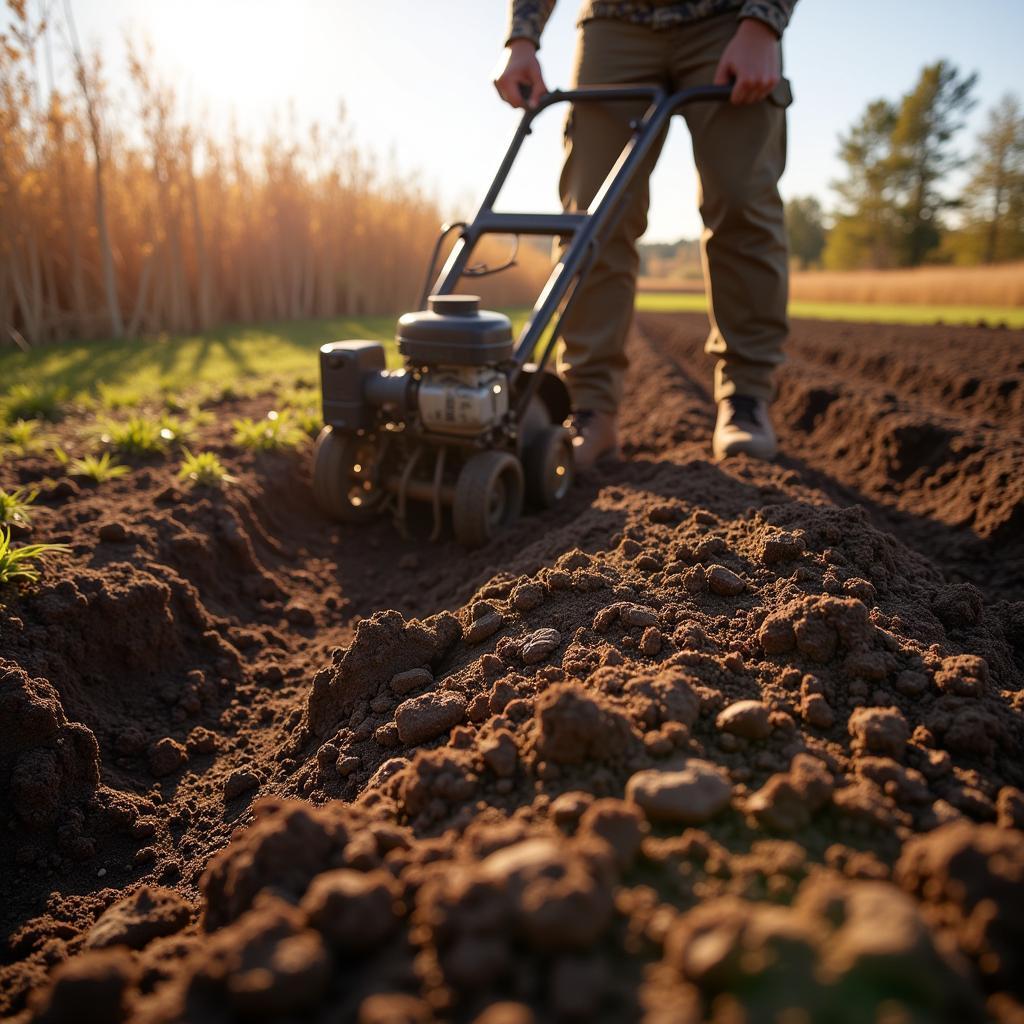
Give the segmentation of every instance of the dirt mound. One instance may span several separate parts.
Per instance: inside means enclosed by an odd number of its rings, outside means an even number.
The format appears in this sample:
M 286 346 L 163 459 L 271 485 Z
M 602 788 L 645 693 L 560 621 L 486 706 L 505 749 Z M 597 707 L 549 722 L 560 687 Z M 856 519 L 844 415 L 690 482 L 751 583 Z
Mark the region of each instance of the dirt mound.
M 779 375 L 776 413 L 785 462 L 841 503 L 856 501 L 872 507 L 909 545 L 928 554 L 946 569 L 1015 601 L 1024 597 L 1020 583 L 1024 576 L 1024 365 L 1021 331 L 960 328 L 889 326 L 797 321 L 787 348 L 788 361 Z M 702 383 L 706 375 L 701 317 L 645 315 L 643 327 L 662 354 L 677 359 L 686 373 Z
M 0 783 L 19 798 L 5 814 L 12 895 L 2 980 L 5 1011 L 23 1020 L 126 1020 L 154 1022 L 263 1019 L 518 1022 L 557 1020 L 719 1021 L 787 1017 L 853 1022 L 884 1016 L 938 1021 L 1013 1020 L 1023 1011 L 1024 918 L 1023 609 L 1010 576 L 948 574 L 930 535 L 897 540 L 884 506 L 838 507 L 812 467 L 710 464 L 704 452 L 710 410 L 686 369 L 690 342 L 656 330 L 633 349 L 645 403 L 633 402 L 624 428 L 632 460 L 578 488 L 566 510 L 524 520 L 489 549 L 472 554 L 396 541 L 386 523 L 343 533 L 319 521 L 302 496 L 301 463 L 284 457 L 231 463 L 239 487 L 218 497 L 176 493 L 164 508 L 156 498 L 172 486 L 163 472 L 78 499 L 77 519 L 57 501 L 36 527 L 77 545 L 63 573 L 3 612 L 5 651 Z M 56 859 L 17 860 L 33 836 L 58 836 Z M 995 533 L 970 540 L 995 566 L 1003 540 Z M 59 837 L 68 820 L 89 843 L 74 857 Z M 789 412 L 782 432 L 795 437 L 803 414 Z M 979 384 L 971 408 L 997 399 Z M 98 542 L 96 521 L 122 524 Z M 890 373 L 864 356 L 863 375 Z

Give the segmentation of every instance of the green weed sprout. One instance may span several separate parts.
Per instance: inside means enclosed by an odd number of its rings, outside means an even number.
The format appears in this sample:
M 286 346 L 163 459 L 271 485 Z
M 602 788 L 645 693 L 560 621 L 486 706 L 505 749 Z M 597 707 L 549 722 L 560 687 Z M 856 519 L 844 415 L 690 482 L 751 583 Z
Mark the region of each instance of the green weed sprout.
M 8 525 L 29 526 L 31 521 L 31 513 L 30 506 L 38 495 L 38 490 L 29 490 L 25 488 L 18 488 L 9 492 L 0 487 L 0 525 Z
M 67 399 L 67 390 L 21 383 L 11 387 L 2 405 L 4 418 L 10 423 L 20 420 L 41 420 L 55 421 L 61 418 L 63 412 L 62 405 Z
M 262 451 L 274 451 L 297 446 L 304 438 L 303 432 L 293 424 L 290 418 L 281 416 L 275 411 L 271 411 L 263 421 L 246 418 L 237 419 L 233 422 L 234 432 L 234 443 L 244 448 Z
M 193 453 L 184 447 L 184 457 L 177 475 L 178 479 L 193 486 L 216 487 L 236 482 L 236 478 L 230 475 L 221 461 L 214 452 L 205 452 Z
M 71 461 L 69 465 L 69 474 L 84 476 L 98 483 L 123 476 L 129 472 L 129 467 L 117 463 L 111 456 L 110 452 L 104 452 L 99 457 L 88 455 Z
M 0 585 L 37 582 L 40 577 L 40 571 L 35 563 L 55 554 L 70 551 L 69 546 L 62 544 L 32 544 L 14 548 L 11 543 L 10 528 L 0 528 Z
M 18 454 L 27 454 L 41 446 L 42 439 L 38 435 L 39 425 L 35 420 L 18 419 L 8 424 L 5 430 L 6 439 L 9 447 Z
M 138 456 L 149 456 L 163 453 L 175 435 L 172 430 L 163 428 L 158 420 L 149 420 L 143 417 L 133 417 L 125 421 L 108 423 L 101 435 L 101 440 L 117 452 Z

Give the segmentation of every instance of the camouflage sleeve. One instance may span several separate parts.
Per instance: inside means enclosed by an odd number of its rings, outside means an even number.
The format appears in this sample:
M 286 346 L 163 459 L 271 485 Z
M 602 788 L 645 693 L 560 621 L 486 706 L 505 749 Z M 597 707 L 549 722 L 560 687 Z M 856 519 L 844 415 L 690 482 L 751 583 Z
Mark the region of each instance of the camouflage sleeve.
M 541 33 L 550 16 L 555 4 L 555 0 L 511 0 L 510 28 L 506 44 L 515 39 L 528 39 L 539 48 Z
M 763 22 L 773 29 L 781 39 L 798 0 L 745 0 L 739 14 L 740 18 L 752 18 Z

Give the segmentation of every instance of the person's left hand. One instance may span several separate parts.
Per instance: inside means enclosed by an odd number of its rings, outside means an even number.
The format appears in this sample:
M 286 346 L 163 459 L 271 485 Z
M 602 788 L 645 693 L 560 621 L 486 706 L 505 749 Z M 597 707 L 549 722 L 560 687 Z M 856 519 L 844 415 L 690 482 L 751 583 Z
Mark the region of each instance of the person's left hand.
M 773 30 L 764 22 L 751 18 L 741 20 L 739 27 L 723 53 L 715 73 L 714 84 L 721 85 L 733 84 L 731 99 L 732 104 L 750 104 L 764 99 L 778 84 L 781 74 L 781 63 L 779 41 Z

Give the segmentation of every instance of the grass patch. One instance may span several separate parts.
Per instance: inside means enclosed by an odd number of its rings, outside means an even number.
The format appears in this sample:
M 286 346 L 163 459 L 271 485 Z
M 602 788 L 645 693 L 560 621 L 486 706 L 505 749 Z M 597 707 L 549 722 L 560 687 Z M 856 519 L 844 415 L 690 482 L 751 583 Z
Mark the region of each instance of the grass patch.
M 289 416 L 272 411 L 262 420 L 247 418 L 236 419 L 233 424 L 234 431 L 233 440 L 235 444 L 247 449 L 261 451 L 276 451 L 297 446 L 304 440 L 306 435 L 293 421 Z
M 99 456 L 89 455 L 69 461 L 68 471 L 71 476 L 82 476 L 92 480 L 97 483 L 102 483 L 126 475 L 129 471 L 129 467 L 118 463 L 112 456 L 110 452 L 104 452 Z
M 38 495 L 38 490 L 30 490 L 26 488 L 18 488 L 12 491 L 7 491 L 0 488 L 0 525 L 7 526 L 13 525 L 24 526 L 29 526 L 31 522 L 31 511 L 30 506 Z
M 37 382 L 45 380 L 55 396 L 63 388 L 68 401 L 90 401 L 100 408 L 117 409 L 137 405 L 143 401 L 195 391 L 219 398 L 221 392 L 247 394 L 249 383 L 275 377 L 317 380 L 319 345 L 345 338 L 378 340 L 384 343 L 393 365 L 400 364 L 394 342 L 396 317 L 384 316 L 296 322 L 268 326 L 226 328 L 195 336 L 166 336 L 144 341 L 107 340 L 38 348 L 25 353 L 12 351 L 0 353 L 0 378 L 7 386 L 3 407 L 9 410 L 11 398 L 20 387 L 23 400 L 42 391 Z M 38 418 L 21 413 L 21 419 Z M 20 414 L 6 415 L 12 421 Z
M 142 457 L 163 454 L 176 436 L 172 428 L 162 425 L 160 421 L 147 419 L 143 417 L 134 417 L 122 422 L 111 422 L 106 424 L 101 435 L 101 441 L 118 453 Z
M 220 487 L 224 484 L 235 482 L 235 478 L 228 473 L 226 468 L 216 454 L 212 452 L 205 452 L 193 453 L 186 448 L 182 462 L 177 475 L 179 480 L 192 486 L 211 487 Z
M 9 528 L 0 528 L 0 585 L 37 582 L 40 577 L 40 572 L 37 563 L 53 555 L 69 551 L 69 546 L 61 544 L 35 544 L 13 547 Z
M 789 303 L 789 314 L 795 318 L 817 319 L 895 324 L 973 324 L 983 323 L 993 326 L 1004 324 L 1012 328 L 1024 328 L 1024 308 L 1018 307 L 831 302 L 794 300 Z M 643 292 L 637 295 L 636 309 L 642 312 L 707 312 L 706 297 L 700 293 L 666 292 Z
M 3 432 L 7 448 L 16 454 L 23 455 L 42 449 L 44 442 L 39 435 L 39 424 L 33 420 L 18 419 L 7 425 Z
M 68 390 L 64 386 L 49 384 L 40 384 L 34 379 L 19 380 L 11 378 L 14 382 L 7 390 L 0 405 L 0 412 L 5 422 L 44 420 L 54 423 L 63 416 L 63 407 L 68 398 Z M 0 378 L 5 379 L 2 366 L 0 362 Z
M 38 410 L 40 395 L 48 392 L 64 401 L 110 411 L 159 400 L 170 412 L 180 412 L 190 404 L 180 398 L 187 394 L 205 402 L 250 397 L 277 387 L 293 405 L 304 404 L 311 393 L 318 407 L 319 347 L 326 342 L 343 339 L 377 340 L 384 344 L 389 367 L 402 365 L 394 339 L 397 317 L 391 315 L 294 322 L 261 326 L 224 328 L 199 336 L 168 336 L 142 341 L 113 340 L 65 344 L 34 349 L 28 352 L 0 351 L 0 415 L 10 421 L 20 417 L 8 412 L 12 396 L 20 387 L 23 399 L 34 396 Z M 525 310 L 508 311 L 517 330 L 525 319 Z M 21 414 L 20 419 L 34 419 L 38 416 Z

